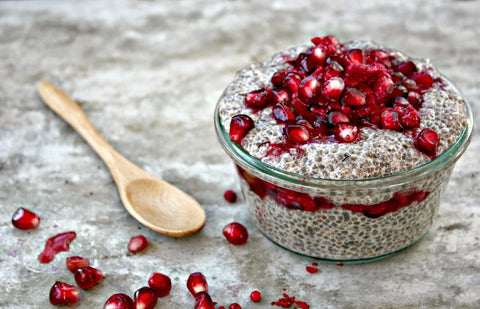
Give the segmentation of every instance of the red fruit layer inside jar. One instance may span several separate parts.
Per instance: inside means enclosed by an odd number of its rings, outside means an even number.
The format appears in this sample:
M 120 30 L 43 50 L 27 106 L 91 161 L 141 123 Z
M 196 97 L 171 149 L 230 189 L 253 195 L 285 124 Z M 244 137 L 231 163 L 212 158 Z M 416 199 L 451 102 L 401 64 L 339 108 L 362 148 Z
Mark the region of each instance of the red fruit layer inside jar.
M 248 183 L 250 189 L 263 200 L 267 196 L 273 199 L 278 204 L 288 209 L 315 212 L 322 209 L 330 209 L 334 207 L 340 207 L 356 213 L 361 213 L 370 218 L 375 218 L 383 216 L 389 213 L 395 212 L 402 208 L 409 206 L 416 202 L 420 202 L 427 198 L 430 192 L 413 188 L 406 189 L 401 191 L 395 192 L 389 200 L 374 204 L 345 204 L 337 205 L 325 197 L 318 196 L 314 197 L 306 193 L 299 192 L 280 187 L 253 176 L 237 165 L 238 174 Z
M 295 59 L 287 61 L 291 66 L 288 70 L 276 72 L 271 78 L 272 87 L 259 89 L 246 94 L 244 100 L 245 106 L 258 113 L 268 107 L 272 107 L 272 116 L 278 124 L 284 125 L 283 135 L 285 139 L 284 143 L 269 143 L 268 155 L 277 155 L 307 143 L 354 143 L 361 140 L 360 129 L 366 127 L 401 132 L 413 138 L 417 149 L 423 152 L 431 158 L 435 157 L 439 139 L 439 135 L 429 134 L 438 140 L 425 142 L 423 136 L 419 136 L 423 94 L 432 87 L 442 88 L 444 85 L 441 79 L 433 77 L 427 69 L 419 70 L 414 62 L 400 57 L 398 53 L 380 49 L 349 49 L 332 36 L 312 39 L 313 46 L 298 55 Z M 255 127 L 253 120 L 247 115 L 239 114 L 232 118 L 230 129 L 230 137 L 232 141 L 240 144 L 249 131 Z

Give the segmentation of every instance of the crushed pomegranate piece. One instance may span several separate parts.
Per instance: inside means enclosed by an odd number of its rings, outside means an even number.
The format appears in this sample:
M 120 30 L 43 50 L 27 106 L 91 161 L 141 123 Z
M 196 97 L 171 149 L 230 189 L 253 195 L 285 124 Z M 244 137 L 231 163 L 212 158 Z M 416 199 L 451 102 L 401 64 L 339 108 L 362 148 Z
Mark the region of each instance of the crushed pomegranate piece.
M 171 279 L 167 276 L 163 274 L 159 273 L 153 273 L 150 277 L 148 283 L 149 287 L 155 290 L 157 294 L 158 297 L 162 297 L 166 296 L 170 293 L 172 286 Z
M 116 293 L 118 294 L 114 294 L 108 298 L 104 306 L 104 309 L 135 309 L 134 306 L 134 302 L 131 297 L 123 293 Z
M 72 256 L 66 258 L 66 267 L 73 273 L 80 268 L 90 266 L 90 261 L 87 259 L 80 256 Z
M 104 277 L 105 273 L 95 268 L 88 266 L 76 270 L 74 277 L 76 282 L 79 287 L 85 290 L 90 288 L 94 286 L 100 282 Z
M 259 302 L 261 299 L 261 293 L 257 290 L 253 291 L 252 291 L 250 295 L 250 299 L 254 302 Z
M 138 236 L 133 236 L 130 240 L 127 247 L 129 252 L 134 253 L 140 252 L 146 248 L 148 244 L 148 242 L 145 236 L 143 235 L 136 235 Z
M 134 300 L 135 308 L 138 309 L 152 309 L 156 306 L 158 299 L 158 297 L 154 289 L 153 289 L 149 287 L 143 287 L 139 289 L 134 293 Z
M 188 289 L 192 295 L 192 296 L 197 297 L 198 294 L 202 292 L 208 293 L 208 286 L 207 281 L 205 277 L 202 273 L 198 272 L 197 272 L 190 274 L 187 280 L 186 284 Z
M 12 218 L 12 224 L 17 228 L 22 230 L 26 230 L 30 229 L 35 228 L 40 224 L 40 218 L 38 215 L 31 211 L 22 207 L 19 207 L 15 212 Z
M 231 203 L 235 203 L 237 200 L 237 195 L 235 191 L 231 190 L 227 190 L 226 192 L 225 190 L 224 196 L 225 200 L 226 200 Z
M 309 309 L 310 307 L 306 302 L 300 301 L 295 299 L 295 297 L 291 297 L 285 293 L 283 293 L 283 298 L 278 299 L 277 301 L 271 302 L 271 305 L 274 306 L 286 308 L 290 308 L 293 306 L 298 306 L 299 309 Z
M 52 305 L 70 305 L 74 304 L 78 302 L 80 298 L 80 290 L 76 287 L 72 285 L 62 282 L 58 281 L 53 284 L 50 290 L 49 300 Z
M 248 232 L 246 228 L 241 224 L 237 222 L 233 222 L 225 226 L 223 230 L 223 234 L 227 240 L 229 242 L 234 245 L 241 245 L 246 243 L 248 239 Z
M 316 273 L 318 272 L 318 268 L 316 267 L 311 266 L 307 266 L 306 269 L 306 271 L 309 273 L 313 273 L 311 274 Z
M 201 292 L 199 292 L 195 298 L 195 302 L 194 309 L 215 309 L 215 302 L 213 302 L 210 296 L 207 292 L 203 291 Z
M 46 242 L 44 251 L 38 256 L 38 260 L 42 263 L 48 263 L 52 261 L 57 253 L 63 251 L 68 251 L 70 242 L 76 237 L 76 234 L 73 230 L 68 232 L 60 233 L 48 239 Z

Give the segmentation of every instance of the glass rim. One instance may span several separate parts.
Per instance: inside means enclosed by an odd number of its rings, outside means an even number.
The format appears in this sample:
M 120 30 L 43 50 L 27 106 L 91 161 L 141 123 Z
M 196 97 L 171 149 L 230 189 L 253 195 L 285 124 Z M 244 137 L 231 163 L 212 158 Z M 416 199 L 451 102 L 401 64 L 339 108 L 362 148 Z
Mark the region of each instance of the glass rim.
M 231 140 L 221 121 L 219 109 L 220 105 L 220 100 L 216 106 L 214 115 L 215 127 L 217 136 L 222 146 L 227 153 L 235 162 L 243 167 L 248 167 L 255 170 L 277 179 L 306 186 L 317 187 L 341 187 L 354 185 L 357 186 L 370 186 L 374 183 L 382 183 L 381 187 L 401 183 L 404 179 L 411 178 L 409 181 L 422 177 L 452 163 L 455 163 L 466 150 L 471 141 L 473 129 L 473 119 L 471 107 L 468 101 L 458 88 L 448 79 L 442 75 L 442 79 L 446 81 L 449 85 L 464 101 L 464 110 L 467 120 L 467 124 L 455 142 L 441 154 L 428 162 L 409 170 L 394 174 L 369 178 L 363 178 L 335 179 L 312 177 L 286 171 L 273 166 L 262 161 L 256 158 L 251 155 L 239 145 Z

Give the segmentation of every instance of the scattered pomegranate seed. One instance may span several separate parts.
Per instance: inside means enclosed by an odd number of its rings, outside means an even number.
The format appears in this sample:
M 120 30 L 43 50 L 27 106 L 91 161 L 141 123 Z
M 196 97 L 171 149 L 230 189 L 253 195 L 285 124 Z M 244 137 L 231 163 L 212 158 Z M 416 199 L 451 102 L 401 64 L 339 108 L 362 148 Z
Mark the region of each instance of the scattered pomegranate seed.
M 235 191 L 231 190 L 226 190 L 224 194 L 224 199 L 231 203 L 235 203 L 237 200 L 237 195 Z
M 328 121 L 331 125 L 335 125 L 339 123 L 346 123 L 350 121 L 350 120 L 342 111 L 338 110 L 332 110 L 327 114 L 328 120 Z
M 199 292 L 196 297 L 194 309 L 215 309 L 215 304 L 212 300 L 210 296 L 207 292 Z
M 223 230 L 223 234 L 227 240 L 229 242 L 234 245 L 241 245 L 246 243 L 248 238 L 248 232 L 246 228 L 241 224 L 237 222 L 233 222 L 225 226 Z
M 186 285 L 191 294 L 195 297 L 197 297 L 199 293 L 203 292 L 208 293 L 208 287 L 207 282 L 205 277 L 202 273 L 198 272 L 194 272 L 196 273 L 189 274 L 191 275 L 188 277 Z
M 427 88 L 431 87 L 433 83 L 433 79 L 431 75 L 425 72 L 416 72 L 412 74 L 412 78 L 417 84 L 421 84 L 422 86 Z
M 272 112 L 274 118 L 280 121 L 286 122 L 287 121 L 291 121 L 295 119 L 295 116 L 293 112 L 289 107 L 282 103 L 278 103 L 273 107 Z
M 243 139 L 248 132 L 252 129 L 253 129 L 255 125 L 253 120 L 248 116 L 243 114 L 239 114 L 232 117 L 230 125 L 230 129 L 229 133 L 231 141 L 240 144 Z
M 296 297 L 291 297 L 285 293 L 283 293 L 283 298 L 281 298 L 276 301 L 271 303 L 271 306 L 283 307 L 284 308 L 290 308 L 293 304 L 297 305 L 299 309 L 308 309 L 310 308 L 308 304 L 302 301 L 299 301 L 294 298 Z
M 73 273 L 75 273 L 76 270 L 81 268 L 84 267 L 90 266 L 90 264 L 89 260 L 80 256 L 72 256 L 66 258 L 66 267 Z
M 134 253 L 140 252 L 146 248 L 148 244 L 148 242 L 145 236 L 143 235 L 136 235 L 138 236 L 133 236 L 130 240 L 127 247 L 129 252 Z
M 250 299 L 254 302 L 259 302 L 261 299 L 261 293 L 257 290 L 253 291 L 252 291 L 250 295 Z
M 309 104 L 313 103 L 313 102 L 316 98 L 321 86 L 320 82 L 313 76 L 309 76 L 301 81 L 298 88 L 298 96 L 302 102 Z
M 72 285 L 63 282 L 57 281 L 53 284 L 50 290 L 49 300 L 52 305 L 70 305 L 74 304 L 78 302 L 80 298 L 80 290 L 76 287 Z
M 305 126 L 301 125 L 290 125 L 285 128 L 285 130 L 286 134 L 290 141 L 295 144 L 302 144 L 308 141 L 310 137 L 310 134 L 308 130 Z
M 104 277 L 105 273 L 98 270 L 98 269 L 88 266 L 76 270 L 74 277 L 76 282 L 79 287 L 85 290 L 90 288 L 94 286 L 100 282 Z
M 149 287 L 143 287 L 139 289 L 134 293 L 134 299 L 135 309 L 153 309 L 157 303 L 158 299 L 158 297 L 154 289 L 153 289 Z
M 287 91 L 283 89 L 276 89 L 278 90 L 273 90 L 272 97 L 272 99 L 274 103 L 278 103 L 286 101 L 289 99 L 289 95 Z
M 401 63 L 397 66 L 397 70 L 401 73 L 406 76 L 410 76 L 415 72 L 417 71 L 417 67 L 416 66 L 412 61 L 410 61 Z
M 346 88 L 343 94 L 342 95 L 341 100 L 342 104 L 352 107 L 358 107 L 362 106 L 366 104 L 366 97 L 364 93 L 355 88 Z
M 399 117 L 398 113 L 392 109 L 384 109 L 381 115 L 381 122 L 382 128 L 386 129 L 399 130 L 402 128 Z
M 271 94 L 272 94 L 270 89 L 262 89 L 254 91 L 253 91 L 249 93 L 245 96 L 245 103 L 247 107 L 254 109 L 260 109 L 266 106 L 269 102 L 272 97 Z
M 12 224 L 17 228 L 22 230 L 26 230 L 30 229 L 35 228 L 40 224 L 40 218 L 38 215 L 31 211 L 22 207 L 19 207 L 15 212 L 12 218 Z
M 386 102 L 390 97 L 394 89 L 394 83 L 389 74 L 384 74 L 379 77 L 373 85 L 375 96 L 376 97 L 378 102 Z
M 237 303 L 233 303 L 231 304 L 230 304 L 228 308 L 231 309 L 242 309 L 242 307 Z
M 308 273 L 313 273 L 311 274 L 316 273 L 318 272 L 318 268 L 312 266 L 308 266 L 307 265 L 306 270 Z
M 325 68 L 324 79 L 327 80 L 331 79 L 333 77 L 339 77 L 342 73 L 344 70 L 344 69 L 337 61 L 333 61 Z
M 76 237 L 76 233 L 72 231 L 61 233 L 48 239 L 46 242 L 44 251 L 38 256 L 38 260 L 42 263 L 48 263 L 52 261 L 57 253 L 63 251 L 68 251 L 70 242 Z
M 334 132 L 335 138 L 341 142 L 350 143 L 354 142 L 357 139 L 358 135 L 358 130 L 357 126 L 354 125 L 349 123 L 339 123 L 335 125 Z
M 114 294 L 108 298 L 104 306 L 104 309 L 135 309 L 134 306 L 134 302 L 131 297 L 123 293 L 117 293 L 119 294 Z
M 291 72 L 286 75 L 284 80 L 283 83 L 283 87 L 291 94 L 297 94 L 298 92 L 299 86 L 302 80 L 302 77 L 297 73 L 295 73 Z
M 440 138 L 437 132 L 429 128 L 425 128 L 418 134 L 415 141 L 415 145 L 422 151 L 428 155 L 433 156 L 435 156 L 440 140 Z
M 338 77 L 332 77 L 325 81 L 323 91 L 322 89 L 322 94 L 327 98 L 331 100 L 338 100 L 340 97 L 344 89 L 345 85 L 344 81 L 342 78 Z
M 166 296 L 170 293 L 172 286 L 171 279 L 167 276 L 163 274 L 159 273 L 153 273 L 149 279 L 148 283 L 149 287 L 155 290 L 157 294 L 158 297 L 162 297 Z

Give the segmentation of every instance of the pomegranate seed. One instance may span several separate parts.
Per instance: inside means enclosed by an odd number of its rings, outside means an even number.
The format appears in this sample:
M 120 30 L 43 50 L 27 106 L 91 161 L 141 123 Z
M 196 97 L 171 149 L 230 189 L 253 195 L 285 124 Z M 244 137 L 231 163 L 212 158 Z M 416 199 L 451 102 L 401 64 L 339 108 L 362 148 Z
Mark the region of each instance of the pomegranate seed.
M 381 117 L 381 124 L 382 128 L 386 129 L 397 130 L 401 130 L 402 128 L 399 117 L 397 112 L 391 109 L 386 109 L 382 112 Z
M 196 299 L 194 309 L 215 309 L 215 304 L 212 300 L 210 296 L 207 292 L 200 292 L 196 297 Z
M 417 108 L 417 109 L 421 107 L 421 95 L 417 92 L 413 91 L 409 91 L 407 97 L 407 98 L 411 105 L 412 105 Z
M 248 116 L 243 114 L 239 114 L 232 117 L 230 125 L 230 129 L 229 133 L 231 141 L 240 144 L 242 140 L 246 135 L 249 131 L 255 127 L 254 121 Z
M 309 57 L 310 62 L 314 64 L 315 66 L 319 66 L 324 64 L 326 60 L 327 56 L 327 51 L 328 51 L 326 47 L 321 45 L 316 45 L 311 51 L 311 53 Z
M 376 81 L 374 84 L 373 88 L 374 90 L 375 96 L 379 102 L 385 102 L 388 100 L 394 89 L 394 84 L 391 78 L 388 74 L 384 74 L 386 75 L 381 75 Z
M 38 256 L 38 260 L 42 263 L 48 263 L 52 261 L 57 253 L 63 251 L 68 251 L 70 242 L 76 237 L 76 233 L 72 231 L 66 232 L 58 234 L 48 239 L 46 242 L 44 251 Z
M 123 293 L 117 293 L 119 294 L 114 294 L 108 298 L 104 306 L 104 309 L 134 309 L 134 302 L 131 297 Z
M 153 273 L 149 279 L 148 283 L 149 287 L 155 290 L 157 294 L 158 297 L 162 297 L 166 296 L 170 293 L 172 286 L 171 279 L 167 276 L 163 274 L 159 273 Z
M 74 304 L 78 302 L 80 298 L 80 290 L 76 287 L 60 281 L 56 281 L 53 285 L 50 290 L 49 300 L 52 305 L 69 305 Z
M 308 266 L 307 265 L 306 270 L 308 273 L 313 273 L 311 274 L 316 273 L 318 272 L 318 268 L 312 266 Z
M 415 72 L 417 71 L 417 67 L 416 66 L 412 61 L 409 61 L 407 62 L 400 63 L 397 67 L 397 70 L 405 76 L 410 76 Z
M 358 107 L 362 106 L 366 104 L 366 97 L 364 93 L 355 88 L 346 88 L 343 94 L 342 93 L 341 101 L 343 105 L 346 105 L 352 107 Z
M 90 263 L 88 259 L 78 256 L 72 256 L 66 258 L 66 267 L 73 273 L 80 268 L 90 266 Z
M 274 73 L 271 79 L 272 85 L 275 87 L 282 87 L 285 78 L 288 73 L 288 71 L 280 71 L 275 73 Z
M 158 299 L 158 297 L 154 289 L 153 289 L 149 287 L 143 287 L 139 289 L 134 293 L 134 299 L 135 309 L 153 309 L 157 303 Z
M 205 277 L 202 273 L 198 272 L 197 272 L 190 274 L 190 275 L 187 280 L 187 287 L 191 294 L 195 297 L 196 297 L 202 292 L 208 293 L 208 287 L 207 282 Z
M 419 91 L 419 88 L 417 84 L 414 80 L 411 79 L 407 79 L 403 81 L 402 84 L 407 90 L 412 91 Z
M 148 242 L 145 236 L 143 235 L 136 235 L 138 236 L 133 236 L 130 240 L 127 247 L 129 252 L 134 253 L 140 252 L 146 248 L 148 244 Z
M 231 190 L 227 190 L 226 192 L 225 190 L 224 196 L 225 200 L 226 200 L 231 203 L 235 203 L 237 200 L 237 195 L 235 191 Z
M 346 123 L 350 121 L 350 120 L 342 111 L 336 110 L 331 110 L 327 115 L 328 122 L 332 125 L 336 125 L 338 123 Z
M 344 69 L 337 61 L 333 61 L 327 65 L 325 71 L 324 76 L 323 76 L 325 80 L 327 80 L 333 77 L 337 77 L 340 76 Z
M 354 125 L 349 123 L 339 123 L 335 125 L 334 130 L 334 134 L 336 139 L 342 142 L 349 143 L 353 142 L 357 139 L 358 135 L 358 130 L 357 126 Z
M 27 209 L 21 207 L 17 209 L 12 218 L 12 224 L 17 228 L 22 230 L 26 230 L 30 229 L 35 228 L 40 224 L 40 218 L 38 215 L 31 211 Z
M 283 82 L 283 87 L 291 94 L 297 94 L 298 92 L 299 86 L 302 80 L 301 76 L 297 73 L 292 72 L 287 74 Z
M 261 299 L 261 294 L 258 290 L 254 290 L 256 291 L 251 292 L 250 297 L 250 299 L 254 302 L 259 302 Z
M 326 81 L 325 81 L 322 93 L 325 97 L 331 100 L 338 100 L 340 97 L 344 89 L 345 85 L 345 84 L 342 78 L 338 77 L 331 77 L 331 78 Z
M 405 87 L 401 85 L 397 85 L 396 87 L 395 85 L 392 91 L 391 96 L 395 98 L 396 97 L 406 97 L 408 93 L 408 91 Z
M 346 60 L 347 60 L 349 64 L 363 64 L 364 62 L 364 51 L 361 49 L 350 49 L 352 50 L 348 50 L 346 54 Z
M 266 106 L 269 102 L 271 98 L 271 89 L 259 89 L 261 90 L 256 90 L 249 93 L 245 96 L 245 103 L 247 107 L 254 109 L 260 109 Z
M 287 121 L 291 121 L 295 119 L 295 116 L 293 112 L 289 107 L 282 103 L 278 103 L 273 107 L 272 112 L 274 118 L 280 121 L 286 122 Z
M 98 269 L 88 266 L 76 270 L 74 277 L 76 282 L 79 287 L 85 290 L 90 288 L 94 286 L 100 282 L 103 278 L 105 275 L 105 273 L 98 270 Z
M 429 128 L 425 128 L 418 134 L 415 141 L 415 145 L 422 151 L 428 155 L 434 156 L 436 153 L 440 140 L 440 138 L 437 132 Z
M 307 72 L 309 73 L 315 70 L 316 67 L 315 60 L 311 55 L 310 53 L 300 53 L 297 57 L 296 61 L 295 62 L 295 67 L 302 72 Z
M 283 102 L 287 101 L 289 99 L 289 95 L 287 91 L 283 89 L 277 89 L 272 91 L 272 101 L 276 103 Z
M 230 304 L 228 308 L 231 309 L 242 309 L 242 307 L 237 303 L 233 303 L 231 304 Z
M 305 126 L 301 125 L 290 125 L 285 128 L 285 130 L 286 134 L 290 141 L 291 141 L 295 144 L 302 144 L 308 141 L 310 137 L 309 131 L 308 130 Z
M 399 112 L 401 124 L 406 128 L 418 128 L 420 124 L 421 120 L 421 119 L 417 111 L 410 105 L 408 105 L 401 110 L 401 112 Z
M 298 87 L 298 97 L 305 103 L 309 105 L 314 101 L 320 88 L 320 83 L 314 76 L 310 76 L 302 80 Z
M 423 87 L 427 88 L 431 87 L 433 83 L 433 79 L 431 75 L 425 72 L 415 72 L 414 74 L 413 72 L 412 78 L 417 84 L 421 84 Z
M 233 222 L 225 226 L 223 230 L 223 234 L 227 240 L 229 242 L 234 245 L 241 245 L 246 243 L 248 238 L 248 232 L 246 228 L 241 224 L 237 222 Z

